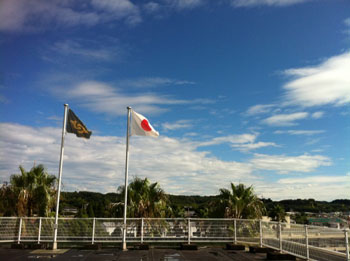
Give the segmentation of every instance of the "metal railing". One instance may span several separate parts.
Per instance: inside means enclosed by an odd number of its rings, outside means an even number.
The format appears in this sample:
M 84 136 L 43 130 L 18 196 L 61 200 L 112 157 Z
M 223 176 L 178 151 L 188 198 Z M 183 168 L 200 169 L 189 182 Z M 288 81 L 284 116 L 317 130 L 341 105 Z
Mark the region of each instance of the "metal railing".
M 130 243 L 154 243 L 158 242 L 199 243 L 242 243 L 267 247 L 286 253 L 309 260 L 343 260 L 350 261 L 349 254 L 349 230 L 343 230 L 320 227 L 258 220 L 236 219 L 167 218 L 163 219 L 157 218 L 127 218 L 126 240 Z M 57 241 L 62 242 L 91 243 L 117 243 L 122 242 L 123 218 L 59 218 Z M 54 218 L 0 217 L 0 243 L 8 242 L 17 243 L 31 242 L 40 243 L 53 241 L 54 225 Z

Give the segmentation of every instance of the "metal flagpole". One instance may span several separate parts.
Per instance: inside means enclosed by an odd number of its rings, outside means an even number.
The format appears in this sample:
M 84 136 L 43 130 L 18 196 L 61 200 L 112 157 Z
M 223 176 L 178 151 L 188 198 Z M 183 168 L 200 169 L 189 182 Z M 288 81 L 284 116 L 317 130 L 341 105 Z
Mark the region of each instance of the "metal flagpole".
M 68 108 L 68 104 L 64 104 L 64 117 L 62 130 L 61 147 L 60 159 L 59 168 L 58 184 L 57 195 L 56 207 L 55 220 L 54 229 L 53 248 L 51 249 L 56 250 L 57 248 L 57 235 L 58 223 L 59 203 L 60 198 L 61 182 L 62 170 L 63 166 L 64 146 L 64 139 L 66 131 L 67 114 Z
M 129 146 L 130 126 L 130 121 L 131 111 L 131 107 L 127 107 L 127 126 L 126 145 L 126 153 L 125 172 L 125 193 L 124 210 L 124 214 L 123 233 L 123 250 L 127 250 L 126 243 L 126 227 L 127 205 L 127 198 L 128 178 L 128 171 L 129 151 Z

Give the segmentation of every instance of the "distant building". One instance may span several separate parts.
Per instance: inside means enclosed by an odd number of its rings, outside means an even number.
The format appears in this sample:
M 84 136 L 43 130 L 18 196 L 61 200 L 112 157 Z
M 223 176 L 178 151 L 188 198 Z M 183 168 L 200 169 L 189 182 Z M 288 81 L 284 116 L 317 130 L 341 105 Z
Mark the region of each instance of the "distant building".
M 62 211 L 63 215 L 67 216 L 76 215 L 78 213 L 78 209 L 73 207 L 64 207 Z
M 191 206 L 184 206 L 185 211 L 184 214 L 185 218 L 193 218 L 197 217 L 196 213 Z
M 343 219 L 335 217 L 332 218 L 328 217 L 310 217 L 312 218 L 308 218 L 308 223 L 311 225 L 320 226 L 324 226 L 334 228 L 338 228 L 338 229 L 347 227 L 347 221 Z

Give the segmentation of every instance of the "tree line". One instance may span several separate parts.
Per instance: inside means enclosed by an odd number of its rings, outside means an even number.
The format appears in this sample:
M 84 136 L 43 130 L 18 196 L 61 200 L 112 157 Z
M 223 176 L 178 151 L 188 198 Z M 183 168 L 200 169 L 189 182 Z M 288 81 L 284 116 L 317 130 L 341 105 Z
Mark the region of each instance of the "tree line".
M 331 202 L 319 201 L 312 199 L 283 200 L 278 202 L 267 199 L 261 199 L 256 195 L 252 186 L 231 183 L 229 189 L 221 188 L 218 195 L 210 196 L 195 196 L 171 195 L 166 193 L 157 182 L 153 183 L 149 180 L 135 177 L 128 187 L 128 199 L 127 216 L 136 218 L 143 217 L 156 217 L 160 218 L 181 217 L 220 218 L 260 218 L 266 214 L 274 220 L 283 221 L 287 211 L 301 212 L 296 218 L 297 223 L 307 223 L 306 216 L 301 213 L 308 212 L 316 213 L 321 212 L 350 211 L 350 200 L 336 200 Z M 57 179 L 54 175 L 49 175 L 43 165 L 38 165 L 27 171 L 20 166 L 20 174 L 13 174 L 8 183 L 4 183 L 0 189 L 0 216 L 54 216 L 55 211 Z M 69 214 L 79 217 L 123 217 L 124 205 L 124 186 L 120 186 L 115 193 L 109 193 L 105 194 L 93 192 L 61 192 L 60 209 L 60 215 L 64 215 L 70 208 L 75 211 Z

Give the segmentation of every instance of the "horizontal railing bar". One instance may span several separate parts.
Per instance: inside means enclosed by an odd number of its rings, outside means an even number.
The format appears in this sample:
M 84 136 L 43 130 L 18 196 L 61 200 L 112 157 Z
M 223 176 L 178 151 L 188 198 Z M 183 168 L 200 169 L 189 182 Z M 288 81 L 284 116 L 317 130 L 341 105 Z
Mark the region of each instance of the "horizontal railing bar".
M 338 259 L 346 256 L 342 248 L 345 243 L 344 230 L 313 226 L 306 226 L 309 230 L 305 230 L 305 225 L 283 223 L 272 221 L 262 221 L 250 219 L 220 218 L 128 218 L 126 240 L 133 243 L 138 242 L 155 243 L 159 242 L 180 243 L 188 242 L 201 243 L 229 243 L 236 242 L 259 246 L 260 238 L 263 240 L 261 245 L 303 258 L 307 258 L 308 249 L 313 251 L 310 259 L 324 255 Z M 84 218 L 60 217 L 58 225 L 58 242 L 87 243 L 92 241 L 98 243 L 118 243 L 122 242 L 121 230 L 123 226 L 123 218 Z M 38 242 L 39 227 L 41 228 L 40 241 L 44 243 L 52 242 L 54 218 L 46 217 L 0 217 L 0 243 L 19 242 Z M 19 230 L 19 220 L 23 220 L 22 230 Z M 278 229 L 281 225 L 281 238 L 278 237 Z M 41 226 L 37 223 L 41 220 Z

